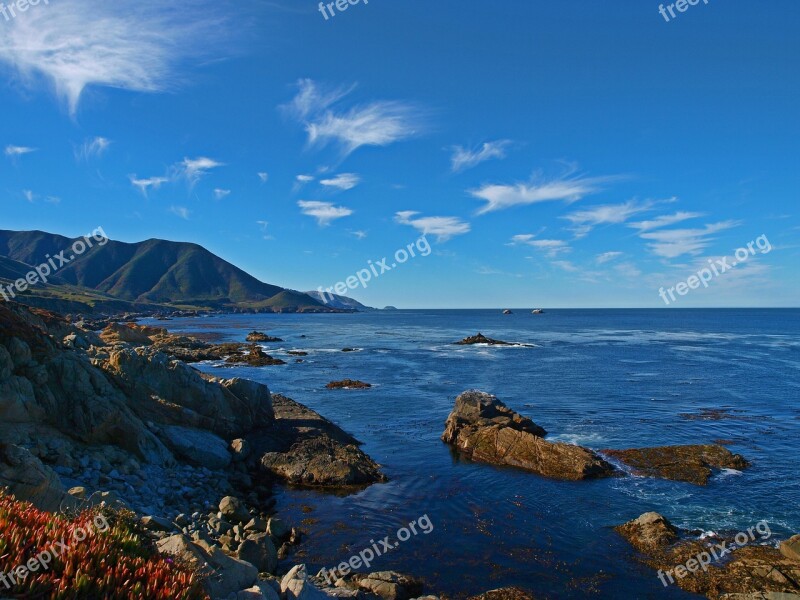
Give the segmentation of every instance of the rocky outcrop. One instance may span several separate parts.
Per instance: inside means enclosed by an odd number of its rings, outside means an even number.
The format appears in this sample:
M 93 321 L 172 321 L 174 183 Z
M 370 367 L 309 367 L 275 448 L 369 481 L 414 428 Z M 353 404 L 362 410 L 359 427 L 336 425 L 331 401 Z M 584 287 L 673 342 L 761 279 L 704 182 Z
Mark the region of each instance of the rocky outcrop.
M 474 345 L 478 344 L 495 345 L 503 345 L 508 346 L 521 345 L 493 339 L 484 336 L 481 332 L 476 335 L 467 337 L 455 343 L 455 345 Z
M 283 360 L 275 358 L 265 353 L 261 347 L 256 344 L 254 344 L 245 349 L 239 349 L 226 358 L 226 363 L 233 364 L 242 364 L 254 367 L 259 367 L 277 365 L 282 365 L 287 364 Z
M 468 600 L 535 600 L 536 598 L 532 593 L 524 589 L 517 587 L 507 587 L 489 591 L 479 595 L 468 598 Z
M 358 380 L 344 379 L 346 380 L 331 382 L 325 386 L 328 389 L 368 389 L 372 387 L 372 385 Z
M 246 342 L 282 342 L 285 341 L 279 338 L 270 336 L 262 332 L 254 331 L 246 336 Z
M 493 395 L 477 391 L 468 391 L 461 394 L 456 400 L 454 409 L 448 418 L 442 440 L 453 446 L 464 456 L 477 462 L 518 467 L 544 476 L 569 480 L 579 480 L 612 476 L 615 469 L 592 451 L 579 446 L 562 443 L 553 443 L 545 440 L 546 431 L 529 419 L 511 410 Z
M 260 462 L 262 468 L 279 479 L 295 485 L 315 487 L 345 487 L 366 485 L 387 480 L 380 470 L 380 466 L 371 459 L 355 445 L 346 445 L 336 441 L 325 435 L 297 440 L 287 452 L 268 452 L 263 455 Z
M 715 470 L 726 468 L 741 470 L 749 467 L 749 462 L 740 455 L 732 453 L 721 445 L 713 444 L 709 445 L 694 445 L 672 446 L 622 450 L 604 450 L 603 454 L 618 460 L 632 468 L 635 474 L 692 483 L 698 485 L 706 485 Z
M 773 545 L 763 545 L 771 535 L 769 529 L 761 529 L 762 522 L 758 526 L 731 536 L 712 536 L 699 539 L 687 531 L 676 528 L 665 518 L 657 513 L 647 513 L 614 529 L 641 553 L 638 558 L 657 571 L 663 585 L 676 585 L 682 589 L 712 599 L 738 600 L 761 598 L 791 598 L 800 593 L 800 561 L 783 555 Z
M 39 509 L 45 511 L 54 512 L 65 506 L 65 500 L 67 506 L 77 504 L 76 502 L 70 502 L 71 498 L 66 493 L 57 474 L 35 457 L 26 449 L 10 444 L 0 443 L 0 488 L 7 488 L 18 500 L 29 502 Z

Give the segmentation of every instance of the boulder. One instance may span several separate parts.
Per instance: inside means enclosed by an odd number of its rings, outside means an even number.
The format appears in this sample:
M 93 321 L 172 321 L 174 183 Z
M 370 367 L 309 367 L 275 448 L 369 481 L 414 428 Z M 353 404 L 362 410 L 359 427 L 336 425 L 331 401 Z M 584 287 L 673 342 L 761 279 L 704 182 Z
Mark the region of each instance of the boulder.
M 782 542 L 779 549 L 782 555 L 791 560 L 800 561 L 800 535 L 796 535 L 786 541 Z
M 323 592 L 317 588 L 310 582 L 305 565 L 297 565 L 286 574 L 281 581 L 281 591 L 287 600 L 327 600 L 328 596 Z
M 243 541 L 238 551 L 238 558 L 254 565 L 260 573 L 275 573 L 277 568 L 278 562 L 277 551 L 268 534 L 267 533 L 253 534 Z
M 249 522 L 252 518 L 246 506 L 242 501 L 235 497 L 227 496 L 220 501 L 219 510 L 228 521 L 235 524 L 243 524 Z
M 0 487 L 7 487 L 17 500 L 29 502 L 42 511 L 55 512 L 62 508 L 75 508 L 80 501 L 66 493 L 57 474 L 24 448 L 10 444 L 0 443 Z
M 384 571 L 367 574 L 356 574 L 352 576 L 352 580 L 360 589 L 376 595 L 385 600 L 409 600 L 421 595 L 424 586 L 421 580 L 393 571 Z
M 616 473 L 614 468 L 591 450 L 576 445 L 549 442 L 543 439 L 546 431 L 529 419 L 520 415 L 507 407 L 493 395 L 477 391 L 468 391 L 461 394 L 456 400 L 454 409 L 448 417 L 442 440 L 456 448 L 462 455 L 477 462 L 518 467 L 545 476 L 568 480 L 580 480 L 612 476 Z
M 260 462 L 262 468 L 271 475 L 292 484 L 316 487 L 341 487 L 365 485 L 386 480 L 385 476 L 380 472 L 380 466 L 353 444 L 345 445 L 323 434 L 317 437 L 300 439 L 292 445 L 288 452 L 268 452 L 263 455 Z
M 616 459 L 632 468 L 635 474 L 639 475 L 692 483 L 698 485 L 706 485 L 716 469 L 729 468 L 739 470 L 749 467 L 749 462 L 740 455 L 731 453 L 727 448 L 717 444 L 707 445 L 683 445 L 621 450 L 604 450 L 603 454 Z
M 211 432 L 174 425 L 163 427 L 159 433 L 160 437 L 166 445 L 187 462 L 196 466 L 202 466 L 213 470 L 224 469 L 230 465 L 232 458 L 228 448 L 228 444 L 221 438 Z
M 663 516 L 655 512 L 648 512 L 635 519 L 615 528 L 629 543 L 642 552 L 652 552 L 663 549 L 675 543 L 678 539 L 678 530 Z

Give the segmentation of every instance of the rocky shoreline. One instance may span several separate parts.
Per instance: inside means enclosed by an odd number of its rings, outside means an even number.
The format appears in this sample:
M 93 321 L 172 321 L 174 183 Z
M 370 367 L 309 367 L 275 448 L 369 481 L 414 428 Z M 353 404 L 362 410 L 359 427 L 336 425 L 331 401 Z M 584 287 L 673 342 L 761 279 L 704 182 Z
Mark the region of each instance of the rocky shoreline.
M 173 335 L 166 329 L 132 324 L 75 322 L 47 311 L 6 303 L 0 311 L 0 488 L 45 511 L 73 512 L 96 506 L 133 511 L 161 553 L 198 573 L 210 598 L 289 600 L 332 597 L 365 600 L 430 600 L 418 578 L 390 571 L 344 575 L 332 583 L 291 560 L 296 548 L 309 533 L 284 522 L 275 512 L 274 485 L 290 485 L 332 492 L 351 491 L 388 481 L 380 466 L 362 451 L 358 440 L 314 411 L 250 380 L 216 378 L 193 369 L 188 363 L 207 360 L 271 367 L 270 358 L 255 341 L 268 342 L 278 339 L 255 331 L 240 343 L 214 344 L 190 337 Z M 574 481 L 631 475 L 664 478 L 703 486 L 720 469 L 745 469 L 749 461 L 718 444 L 596 451 L 576 445 L 546 441 L 547 430 L 512 410 L 492 394 L 472 390 L 459 395 L 441 438 L 467 460 L 520 469 L 550 478 Z M 749 594 L 762 591 L 793 593 L 800 574 L 798 542 L 795 538 L 784 550 L 746 549 L 717 574 L 677 585 L 712 598 L 747 600 L 763 597 Z M 687 532 L 680 532 L 659 515 L 646 515 L 618 528 L 648 564 L 662 570 L 701 547 Z M 501 588 L 476 597 L 488 600 L 528 600 L 534 596 L 518 588 Z M 328 385 L 330 389 L 369 389 L 369 384 L 345 379 Z

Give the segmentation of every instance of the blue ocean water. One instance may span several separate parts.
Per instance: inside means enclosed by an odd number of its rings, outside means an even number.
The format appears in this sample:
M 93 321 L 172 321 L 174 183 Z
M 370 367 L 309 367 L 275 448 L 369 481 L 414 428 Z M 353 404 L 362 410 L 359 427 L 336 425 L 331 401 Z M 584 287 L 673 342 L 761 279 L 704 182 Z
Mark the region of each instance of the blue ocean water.
M 287 342 L 264 345 L 270 354 L 286 359 L 288 365 L 256 369 L 202 364 L 197 367 L 221 377 L 249 377 L 316 410 L 363 441 L 365 451 L 383 465 L 391 481 L 342 498 L 307 490 L 279 490 L 278 511 L 288 520 L 311 532 L 292 562 L 305 562 L 314 570 L 335 565 L 420 516 L 428 515 L 435 528 L 429 535 L 418 534 L 374 562 L 370 570 L 398 570 L 422 576 L 433 590 L 457 597 L 507 585 L 520 585 L 548 598 L 691 598 L 676 588 L 664 588 L 654 572 L 634 561 L 632 551 L 611 528 L 652 509 L 662 513 L 677 525 L 693 529 L 742 531 L 766 519 L 776 540 L 800 532 L 800 479 L 797 472 L 797 442 L 800 432 L 800 310 L 553 310 L 539 316 L 522 309 L 509 316 L 487 310 L 405 311 L 337 315 L 238 315 L 174 320 L 166 324 L 174 333 L 212 332 L 225 341 L 241 341 L 250 330 L 262 330 Z M 707 487 L 635 477 L 585 482 L 553 481 L 524 472 L 459 461 L 439 439 L 456 395 L 471 388 L 487 391 L 549 430 L 549 439 L 573 442 L 596 449 L 723 441 L 753 463 L 750 470 L 717 474 Z M 534 344 L 530 347 L 454 347 L 455 341 L 478 332 L 502 340 Z M 326 391 L 328 381 L 356 378 L 375 385 L 368 391 Z M 310 352 L 301 364 L 286 353 L 289 349 Z

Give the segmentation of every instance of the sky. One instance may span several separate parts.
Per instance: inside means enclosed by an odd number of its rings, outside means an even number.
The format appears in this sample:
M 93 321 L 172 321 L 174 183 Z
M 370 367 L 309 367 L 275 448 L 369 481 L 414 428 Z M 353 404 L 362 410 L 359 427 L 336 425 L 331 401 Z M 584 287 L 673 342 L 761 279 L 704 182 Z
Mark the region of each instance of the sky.
M 101 226 L 110 238 L 128 242 L 157 238 L 198 243 L 266 282 L 300 290 L 327 288 L 383 261 L 388 270 L 347 294 L 368 305 L 408 308 L 605 307 L 674 308 L 740 306 L 800 306 L 799 117 L 800 4 L 795 0 L 711 0 L 670 12 L 652 0 L 592 1 L 362 0 L 341 10 L 308 0 L 186 0 L 180 3 L 146 0 L 43 0 L 25 10 L 0 10 L 0 229 L 41 230 L 77 237 Z M 431 249 L 399 263 L 395 253 L 423 237 Z

